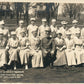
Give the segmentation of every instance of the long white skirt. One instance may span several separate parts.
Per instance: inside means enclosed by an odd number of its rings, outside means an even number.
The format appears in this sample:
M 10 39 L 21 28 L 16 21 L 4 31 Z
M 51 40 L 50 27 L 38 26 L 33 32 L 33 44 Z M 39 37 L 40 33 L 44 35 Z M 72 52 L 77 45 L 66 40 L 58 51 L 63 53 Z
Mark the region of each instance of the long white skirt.
M 42 51 L 40 49 L 38 52 L 34 50 L 31 50 L 31 55 L 33 56 L 32 59 L 32 67 L 35 68 L 39 67 L 43 67 L 43 62 Z
M 68 66 L 75 65 L 76 65 L 76 61 L 75 54 L 73 50 L 67 49 L 65 52 L 66 54 Z
M 6 53 L 5 49 L 0 49 L 0 67 L 4 66 L 4 64 L 7 64 L 7 59 L 6 56 L 7 58 Z
M 21 65 L 22 64 L 27 64 L 29 60 L 29 49 L 21 49 L 19 54 L 20 56 Z
M 75 49 L 75 55 L 77 63 L 77 65 L 81 64 L 81 57 L 82 55 L 81 50 Z
M 9 65 L 12 61 L 18 61 L 17 52 L 19 51 L 17 49 L 13 49 L 13 48 L 9 50 L 9 63 L 8 61 Z
M 81 63 L 84 63 L 84 48 L 81 52 L 82 54 L 80 58 L 81 59 Z

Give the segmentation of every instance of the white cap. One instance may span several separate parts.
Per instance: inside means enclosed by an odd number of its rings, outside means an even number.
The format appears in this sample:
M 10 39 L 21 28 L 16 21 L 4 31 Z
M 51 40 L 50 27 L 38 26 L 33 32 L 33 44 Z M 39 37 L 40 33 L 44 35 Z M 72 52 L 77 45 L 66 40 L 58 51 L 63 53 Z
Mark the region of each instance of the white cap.
M 20 19 L 19 24 L 24 23 L 24 22 L 25 21 L 21 20 Z
M 35 18 L 31 18 L 30 21 L 35 21 L 36 19 Z
M 67 24 L 69 22 L 63 21 L 62 20 L 61 24 Z
M 57 34 L 61 34 L 63 33 L 59 30 L 58 29 Z
M 78 23 L 78 21 L 77 20 L 73 20 L 72 23 Z
M 17 32 L 13 31 L 12 30 L 11 35 L 16 35 L 16 33 Z
M 3 19 L 1 22 L 0 20 L 0 25 L 6 24 L 5 23 Z
M 56 19 L 52 19 L 52 22 L 56 22 Z
M 71 33 L 72 32 L 68 31 L 67 30 L 66 35 L 71 35 Z
M 44 17 L 42 20 L 42 22 L 46 22 L 47 21 Z

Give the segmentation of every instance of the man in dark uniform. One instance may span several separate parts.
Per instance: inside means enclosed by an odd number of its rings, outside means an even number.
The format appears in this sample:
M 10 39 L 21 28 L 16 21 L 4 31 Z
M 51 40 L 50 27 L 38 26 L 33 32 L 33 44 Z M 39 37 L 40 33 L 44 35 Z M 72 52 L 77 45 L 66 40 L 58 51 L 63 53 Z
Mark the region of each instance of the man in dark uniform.
M 53 66 L 53 62 L 55 58 L 54 59 L 55 55 L 55 46 L 54 39 L 50 37 L 51 30 L 48 26 L 45 31 L 46 35 L 41 41 L 41 46 L 43 57 L 44 63 L 44 67 L 47 67 L 49 64 L 52 69 Z

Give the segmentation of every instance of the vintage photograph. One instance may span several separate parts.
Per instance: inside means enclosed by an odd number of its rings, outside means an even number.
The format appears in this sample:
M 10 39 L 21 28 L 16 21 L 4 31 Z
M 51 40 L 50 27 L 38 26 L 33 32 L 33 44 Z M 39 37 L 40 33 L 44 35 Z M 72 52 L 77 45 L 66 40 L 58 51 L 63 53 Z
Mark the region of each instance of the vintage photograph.
M 54 3 L 26 2 L 0 2 L 0 82 L 3 83 L 84 83 L 84 4 L 80 3 L 60 3 L 52 2 Z

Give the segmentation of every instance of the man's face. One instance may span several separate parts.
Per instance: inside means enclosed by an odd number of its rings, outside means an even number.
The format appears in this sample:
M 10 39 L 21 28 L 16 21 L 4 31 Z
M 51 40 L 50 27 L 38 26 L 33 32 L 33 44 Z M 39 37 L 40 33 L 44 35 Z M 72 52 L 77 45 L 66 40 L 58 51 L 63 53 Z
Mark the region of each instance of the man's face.
M 0 26 L 2 28 L 4 28 L 4 24 L 3 24 L 1 25 Z

